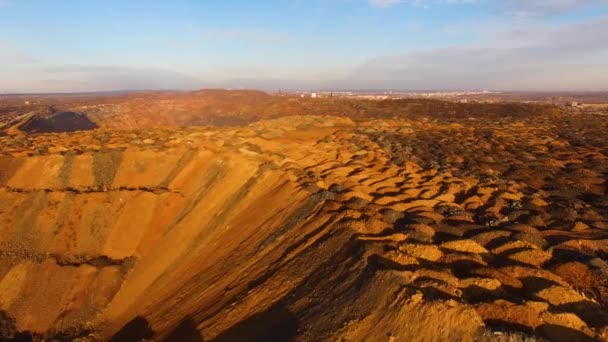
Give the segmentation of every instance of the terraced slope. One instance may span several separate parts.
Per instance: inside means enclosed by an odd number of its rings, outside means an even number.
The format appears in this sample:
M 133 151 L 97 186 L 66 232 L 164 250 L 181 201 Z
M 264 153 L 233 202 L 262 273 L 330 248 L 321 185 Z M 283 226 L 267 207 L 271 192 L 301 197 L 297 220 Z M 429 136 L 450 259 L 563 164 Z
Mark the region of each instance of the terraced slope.
M 105 131 L 1 137 L 0 176 L 0 336 L 129 341 L 144 339 L 177 341 L 308 340 L 464 340 L 508 338 L 506 334 L 534 335 L 558 341 L 594 341 L 608 338 L 608 245 L 606 120 L 595 116 L 585 123 L 570 117 L 485 122 L 481 120 L 382 120 L 358 122 L 342 118 L 305 116 L 263 121 L 238 129 L 201 128 L 136 131 Z

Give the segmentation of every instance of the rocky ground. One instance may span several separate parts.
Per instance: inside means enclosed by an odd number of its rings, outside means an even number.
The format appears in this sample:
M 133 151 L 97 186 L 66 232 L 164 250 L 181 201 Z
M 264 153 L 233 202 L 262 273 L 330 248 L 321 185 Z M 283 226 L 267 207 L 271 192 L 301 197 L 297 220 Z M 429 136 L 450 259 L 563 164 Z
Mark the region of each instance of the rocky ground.
M 512 340 L 593 341 L 608 340 L 608 116 L 549 115 L 530 117 L 435 119 L 431 118 L 369 119 L 322 116 L 292 116 L 235 127 L 158 128 L 143 130 L 98 130 L 75 133 L 0 136 L 0 337 L 11 338 L 104 340 L 233 341 L 245 340 L 438 341 L 508 341 Z

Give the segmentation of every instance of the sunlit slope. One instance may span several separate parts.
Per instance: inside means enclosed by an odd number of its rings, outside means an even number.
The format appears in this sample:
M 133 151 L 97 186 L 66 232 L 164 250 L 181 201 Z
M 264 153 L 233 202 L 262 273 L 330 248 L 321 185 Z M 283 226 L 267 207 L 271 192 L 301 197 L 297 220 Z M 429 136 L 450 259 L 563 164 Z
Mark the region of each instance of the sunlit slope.
M 154 149 L 122 148 L 78 154 L 53 154 L 28 157 L 3 157 L 0 197 L 2 269 L 0 301 L 3 309 L 16 319 L 18 330 L 40 333 L 83 324 L 95 318 L 107 306 L 107 318 L 127 318 L 153 300 L 162 300 L 195 275 L 204 277 L 197 283 L 207 286 L 248 265 L 269 246 L 283 236 L 276 230 L 300 224 L 299 209 L 316 210 L 309 193 L 296 188 L 284 173 L 275 170 L 264 161 L 237 153 L 219 153 L 203 147 L 174 147 L 162 152 Z

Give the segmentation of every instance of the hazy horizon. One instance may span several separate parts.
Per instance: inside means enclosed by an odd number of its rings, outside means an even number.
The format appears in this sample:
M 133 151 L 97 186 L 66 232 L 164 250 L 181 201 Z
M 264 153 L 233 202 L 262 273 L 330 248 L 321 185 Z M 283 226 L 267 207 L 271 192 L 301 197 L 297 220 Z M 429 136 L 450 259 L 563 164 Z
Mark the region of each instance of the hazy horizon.
M 296 89 L 292 90 L 278 89 L 244 88 L 194 88 L 190 89 L 139 89 L 87 91 L 72 91 L 14 92 L 0 92 L 0 97 L 5 96 L 53 96 L 72 95 L 76 96 L 83 95 L 117 95 L 117 94 L 166 92 L 171 93 L 189 93 L 203 91 L 212 91 L 216 90 L 227 91 L 258 91 L 270 94 L 277 94 L 281 92 L 287 94 L 332 93 L 377 94 L 383 94 L 394 93 L 395 95 L 402 94 L 428 94 L 435 93 L 439 94 L 452 93 L 480 93 L 487 90 L 491 94 L 519 94 L 555 96 L 561 95 L 565 96 L 584 95 L 608 95 L 608 91 L 604 90 L 593 90 L 589 91 L 581 90 L 559 90 L 555 91 L 537 90 L 506 90 L 496 91 L 489 89 L 471 89 L 467 90 L 457 89 L 450 90 L 442 89 L 358 89 Z
M 82 1 L 0 0 L 0 93 L 71 93 L 146 90 L 191 90 L 209 88 L 277 90 L 428 91 L 608 91 L 608 0 L 326 0 L 281 0 L 258 2 L 239 0 L 201 3 L 193 0 L 133 2 L 109 1 Z

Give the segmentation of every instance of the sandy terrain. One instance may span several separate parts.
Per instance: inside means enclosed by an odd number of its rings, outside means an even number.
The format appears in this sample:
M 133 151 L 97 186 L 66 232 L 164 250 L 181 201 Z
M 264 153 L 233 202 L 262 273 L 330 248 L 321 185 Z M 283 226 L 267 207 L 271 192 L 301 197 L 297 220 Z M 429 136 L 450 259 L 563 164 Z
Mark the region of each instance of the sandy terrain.
M 565 114 L 503 117 L 420 115 L 373 118 L 304 115 L 259 120 L 236 127 L 171 127 L 159 128 L 115 127 L 86 114 L 100 129 L 73 133 L 23 134 L 21 128 L 32 120 L 19 120 L 0 140 L 0 338 L 136 341 L 284 341 L 501 341 L 535 339 L 555 341 L 595 341 L 608 340 L 608 117 Z

